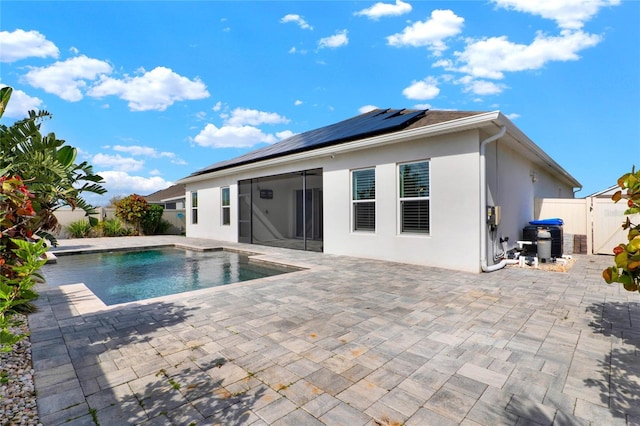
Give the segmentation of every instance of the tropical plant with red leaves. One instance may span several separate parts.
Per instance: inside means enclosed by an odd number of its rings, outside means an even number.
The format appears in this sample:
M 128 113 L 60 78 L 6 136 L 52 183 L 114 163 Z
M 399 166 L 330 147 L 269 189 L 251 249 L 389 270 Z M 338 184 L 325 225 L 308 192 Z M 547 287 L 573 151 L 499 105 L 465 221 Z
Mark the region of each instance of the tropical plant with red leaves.
M 137 194 L 132 194 L 123 198 L 116 202 L 116 216 L 120 219 L 133 226 L 137 235 L 142 235 L 142 225 L 150 209 L 148 202 L 141 196 Z

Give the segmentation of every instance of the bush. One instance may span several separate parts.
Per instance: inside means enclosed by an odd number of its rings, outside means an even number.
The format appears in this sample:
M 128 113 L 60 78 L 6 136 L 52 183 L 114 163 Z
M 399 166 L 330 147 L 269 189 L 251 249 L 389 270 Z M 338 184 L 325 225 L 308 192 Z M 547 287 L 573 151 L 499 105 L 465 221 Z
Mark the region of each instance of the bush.
M 9 329 L 18 323 L 13 318 L 16 313 L 28 311 L 31 301 L 39 296 L 32 289 L 37 282 L 43 279 L 37 272 L 46 262 L 44 255 L 48 249 L 45 238 L 34 242 L 17 239 L 10 239 L 16 247 L 13 251 L 16 263 L 3 263 L 4 272 L 0 277 L 0 351 L 7 352 L 11 350 L 13 344 L 24 338 L 25 334 L 15 334 Z
M 98 230 L 101 236 L 106 237 L 110 237 L 127 236 L 131 234 L 131 230 L 121 221 L 117 218 L 113 218 L 102 221 L 98 226 Z
M 66 228 L 66 230 L 72 238 L 84 238 L 88 237 L 92 229 L 92 227 L 88 220 L 82 219 L 75 222 L 70 223 Z
M 173 224 L 165 219 L 161 219 L 156 229 L 156 234 L 160 235 L 165 234 L 172 228 Z
M 626 219 L 622 224 L 622 228 L 628 231 L 627 238 L 628 241 L 620 244 L 613 249 L 615 266 L 611 266 L 604 270 L 602 274 L 605 281 L 609 284 L 614 283 L 621 283 L 626 291 L 640 291 L 640 224 L 633 224 L 630 220 L 629 216 L 640 213 L 640 170 L 636 172 L 635 167 L 632 167 L 632 171 L 623 175 L 619 178 L 617 183 L 620 189 L 611 198 L 615 202 L 625 199 L 628 207 L 625 211 Z M 623 189 L 627 192 L 623 196 Z
M 146 217 L 150 207 L 146 200 L 141 196 L 136 194 L 132 194 L 117 202 L 116 207 L 116 216 L 134 227 L 134 233 L 139 236 L 142 232 L 142 223 L 145 218 Z
M 164 212 L 164 207 L 160 205 L 154 204 L 150 204 L 145 216 L 142 220 L 142 230 L 145 235 L 152 235 L 161 233 L 158 228 L 162 220 L 163 210 Z

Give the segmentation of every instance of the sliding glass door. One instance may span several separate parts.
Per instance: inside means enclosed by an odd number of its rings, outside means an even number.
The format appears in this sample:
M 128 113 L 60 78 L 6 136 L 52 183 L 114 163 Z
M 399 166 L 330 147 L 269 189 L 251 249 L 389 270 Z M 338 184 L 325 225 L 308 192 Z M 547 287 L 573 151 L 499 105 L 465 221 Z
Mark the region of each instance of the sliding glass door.
M 239 210 L 238 221 L 239 242 L 314 251 L 322 251 L 323 231 L 322 187 L 322 168 L 244 180 L 239 182 Z

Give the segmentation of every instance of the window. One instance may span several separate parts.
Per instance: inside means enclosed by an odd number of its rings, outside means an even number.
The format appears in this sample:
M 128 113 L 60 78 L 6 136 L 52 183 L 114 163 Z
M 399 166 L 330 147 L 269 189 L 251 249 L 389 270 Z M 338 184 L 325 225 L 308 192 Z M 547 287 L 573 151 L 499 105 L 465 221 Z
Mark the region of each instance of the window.
M 429 218 L 430 198 L 429 175 L 429 161 L 404 164 L 399 165 L 399 199 L 400 221 L 400 231 L 403 233 L 429 233 L 430 229 Z
M 375 211 L 376 207 L 375 196 L 375 169 L 365 169 L 352 171 L 352 197 L 353 231 L 375 231 Z
M 221 190 L 221 209 L 222 225 L 230 225 L 230 191 L 229 187 L 222 187 Z
M 197 192 L 192 192 L 191 195 L 191 220 L 192 224 L 197 224 L 198 222 L 198 196 Z

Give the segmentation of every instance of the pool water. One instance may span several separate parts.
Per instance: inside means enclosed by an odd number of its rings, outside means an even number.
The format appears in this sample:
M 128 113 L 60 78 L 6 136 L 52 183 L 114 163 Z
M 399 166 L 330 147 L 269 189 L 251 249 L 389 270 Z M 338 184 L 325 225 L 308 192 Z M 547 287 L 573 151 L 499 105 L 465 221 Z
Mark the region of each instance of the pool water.
M 107 305 L 136 301 L 250 280 L 291 272 L 292 269 L 268 267 L 250 262 L 247 256 L 232 252 L 224 251 L 199 252 L 174 248 L 160 248 L 135 251 L 125 251 L 58 256 L 56 263 L 43 266 L 41 272 L 48 286 L 83 283 Z

